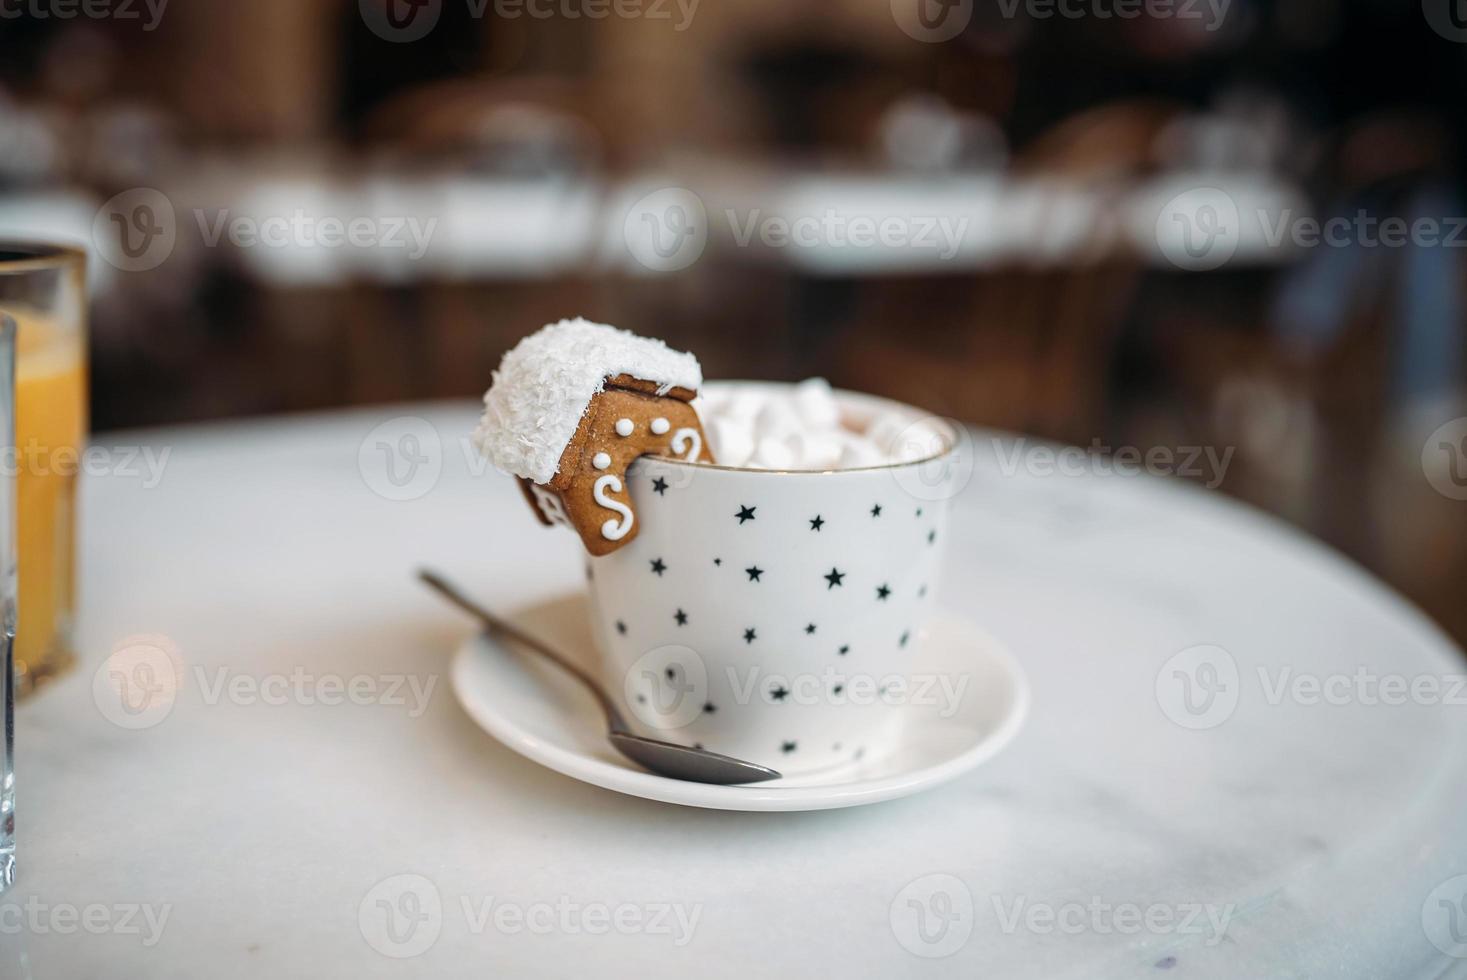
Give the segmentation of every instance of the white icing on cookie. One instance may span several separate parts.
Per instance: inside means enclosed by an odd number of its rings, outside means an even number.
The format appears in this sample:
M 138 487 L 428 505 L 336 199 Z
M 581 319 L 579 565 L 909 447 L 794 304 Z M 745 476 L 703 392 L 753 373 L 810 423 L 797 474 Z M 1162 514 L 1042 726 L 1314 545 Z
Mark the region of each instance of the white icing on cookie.
M 621 502 L 607 496 L 606 491 L 618 492 L 622 490 L 622 482 L 617 476 L 609 474 L 598 478 L 594 485 L 593 496 L 595 501 L 604 508 L 615 512 L 621 515 L 621 520 L 609 519 L 601 525 L 601 535 L 608 540 L 618 541 L 627 535 L 636 521 L 631 509 Z
M 675 433 L 671 441 L 671 447 L 675 453 L 683 454 L 683 458 L 689 462 L 696 462 L 701 454 L 702 444 L 701 436 L 698 430 L 693 428 L 682 428 Z
M 592 461 L 595 469 L 604 470 L 609 468 L 612 462 L 611 456 L 605 452 L 599 452 L 595 454 Z
M 622 418 L 617 421 L 615 425 L 615 430 L 619 436 L 624 438 L 629 437 L 635 432 L 635 424 L 631 418 Z
M 666 434 L 670 429 L 670 422 L 665 418 L 659 417 L 653 419 L 650 424 L 650 429 L 653 434 L 658 435 Z

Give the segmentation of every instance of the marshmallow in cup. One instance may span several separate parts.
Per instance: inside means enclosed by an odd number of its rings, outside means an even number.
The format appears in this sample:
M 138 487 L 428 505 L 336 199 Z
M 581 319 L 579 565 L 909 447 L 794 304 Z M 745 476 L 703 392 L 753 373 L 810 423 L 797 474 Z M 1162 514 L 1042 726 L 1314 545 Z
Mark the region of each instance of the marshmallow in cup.
M 805 470 L 852 469 L 918 461 L 940 453 L 946 444 L 938 428 L 925 422 L 912 422 L 910 415 L 888 413 L 877 416 L 860 433 L 845 426 L 832 388 L 824 378 L 812 378 L 793 386 L 762 390 L 739 388 L 729 392 L 707 394 L 695 402 L 716 460 L 722 465 L 750 469 Z

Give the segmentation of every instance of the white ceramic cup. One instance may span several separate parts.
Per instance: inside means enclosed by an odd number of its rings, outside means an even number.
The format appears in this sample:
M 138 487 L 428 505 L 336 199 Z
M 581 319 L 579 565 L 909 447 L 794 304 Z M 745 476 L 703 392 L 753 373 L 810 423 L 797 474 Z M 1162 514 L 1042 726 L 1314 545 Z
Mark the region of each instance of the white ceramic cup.
M 957 451 L 960 431 L 909 406 L 847 391 L 835 393 L 846 425 L 861 430 L 878 417 L 936 426 L 948 448 L 920 462 L 821 472 L 737 469 L 645 457 L 628 471 L 629 490 L 641 528 L 637 539 L 610 555 L 589 560 L 592 623 L 608 688 L 641 734 L 705 748 L 793 774 L 881 756 L 896 745 L 904 706 L 916 690 L 909 672 L 935 592 L 949 501 L 971 474 L 971 458 Z M 728 383 L 756 391 L 786 386 Z

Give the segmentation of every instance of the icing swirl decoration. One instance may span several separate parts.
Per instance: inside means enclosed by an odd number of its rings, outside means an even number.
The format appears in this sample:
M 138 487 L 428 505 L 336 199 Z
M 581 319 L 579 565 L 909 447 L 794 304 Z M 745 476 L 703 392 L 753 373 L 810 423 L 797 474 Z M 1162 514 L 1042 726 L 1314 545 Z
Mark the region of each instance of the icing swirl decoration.
M 636 521 L 633 512 L 628 506 L 613 498 L 607 496 L 607 491 L 620 492 L 623 487 L 622 481 L 615 475 L 607 474 L 597 479 L 594 485 L 593 496 L 596 503 L 605 508 L 621 515 L 620 519 L 609 519 L 601 525 L 600 532 L 605 539 L 612 541 L 619 541 L 628 534 Z
M 672 436 L 671 447 L 674 452 L 682 455 L 686 462 L 697 462 L 702 450 L 702 437 L 700 432 L 693 428 L 681 428 Z

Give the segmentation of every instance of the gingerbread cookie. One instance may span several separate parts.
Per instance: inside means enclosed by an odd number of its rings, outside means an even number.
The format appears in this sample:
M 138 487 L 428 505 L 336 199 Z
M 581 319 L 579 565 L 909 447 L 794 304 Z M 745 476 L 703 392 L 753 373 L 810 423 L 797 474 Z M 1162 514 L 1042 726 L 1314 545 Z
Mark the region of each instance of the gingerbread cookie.
M 572 526 L 592 555 L 608 554 L 635 538 L 639 526 L 627 487 L 626 469 L 636 458 L 648 454 L 672 456 L 690 461 L 713 461 L 703 430 L 691 403 L 702 380 L 700 367 L 692 355 L 671 350 L 665 344 L 608 326 L 577 319 L 549 325 L 521 342 L 505 356 L 485 397 L 485 412 L 474 438 L 479 449 L 496 467 L 519 478 L 526 497 L 543 523 Z

